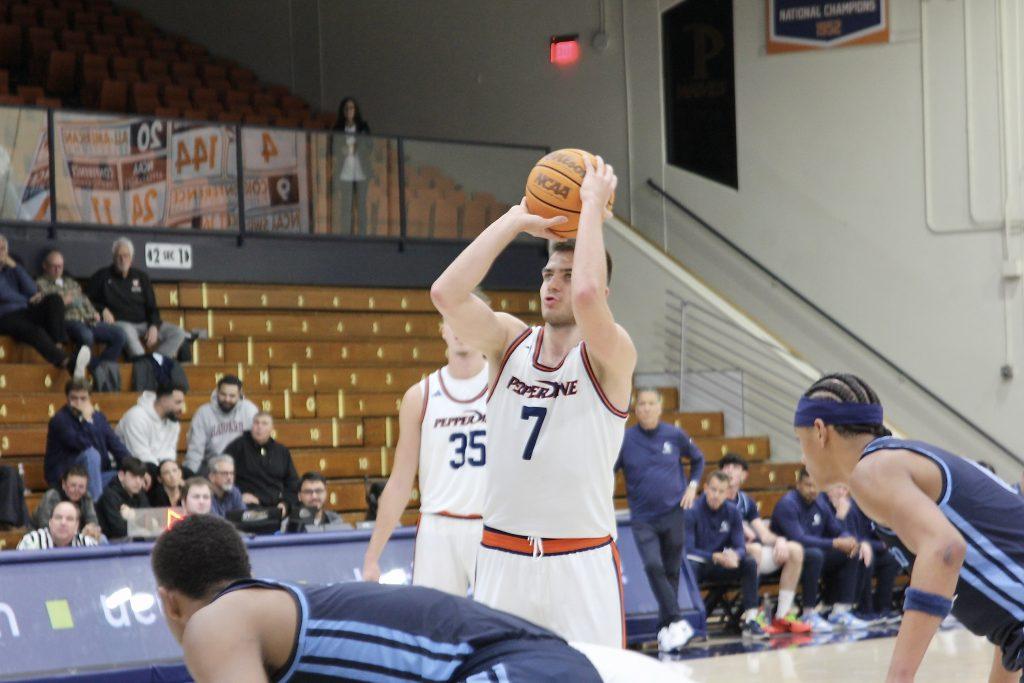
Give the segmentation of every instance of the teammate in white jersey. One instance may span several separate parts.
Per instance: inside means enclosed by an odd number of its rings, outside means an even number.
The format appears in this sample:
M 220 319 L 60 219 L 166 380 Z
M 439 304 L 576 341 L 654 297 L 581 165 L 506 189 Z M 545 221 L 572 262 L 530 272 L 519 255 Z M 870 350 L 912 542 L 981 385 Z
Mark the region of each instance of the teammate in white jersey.
M 419 472 L 420 514 L 414 552 L 413 583 L 438 589 L 463 597 L 472 590 L 477 556 L 482 535 L 482 515 L 485 483 L 484 472 L 487 459 L 486 404 L 488 370 L 485 356 L 462 343 L 447 324 L 442 324 L 442 335 L 447 344 L 448 364 L 409 388 L 403 397 L 399 414 L 399 434 L 393 470 L 379 501 L 376 523 L 364 558 L 363 579 L 377 582 L 380 577 L 379 559 L 410 498 L 415 477 Z
M 470 295 L 500 254 L 521 232 L 548 239 L 558 239 L 550 230 L 565 219 L 546 219 L 527 213 L 524 203 L 509 210 L 475 239 L 431 287 L 432 300 L 462 340 L 485 353 L 490 364 L 488 489 L 484 506 L 484 536 L 477 564 L 476 599 L 549 628 L 570 640 L 623 647 L 624 620 L 613 501 L 613 468 L 622 440 L 637 352 L 628 334 L 615 322 L 607 301 L 610 264 L 601 234 L 605 208 L 617 182 L 613 169 L 597 157 L 595 166 L 588 158 L 580 193 L 582 205 L 576 242 L 556 242 L 544 270 L 540 291 L 544 326 L 532 328 L 510 315 L 494 312 Z

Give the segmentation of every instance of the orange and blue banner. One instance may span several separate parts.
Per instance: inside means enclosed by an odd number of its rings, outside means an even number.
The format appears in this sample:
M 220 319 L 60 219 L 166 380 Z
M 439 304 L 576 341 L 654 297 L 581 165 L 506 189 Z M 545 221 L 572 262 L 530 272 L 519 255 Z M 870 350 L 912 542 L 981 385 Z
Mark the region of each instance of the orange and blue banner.
M 767 53 L 775 53 L 833 48 L 872 43 L 884 43 L 889 42 L 888 0 L 767 0 Z

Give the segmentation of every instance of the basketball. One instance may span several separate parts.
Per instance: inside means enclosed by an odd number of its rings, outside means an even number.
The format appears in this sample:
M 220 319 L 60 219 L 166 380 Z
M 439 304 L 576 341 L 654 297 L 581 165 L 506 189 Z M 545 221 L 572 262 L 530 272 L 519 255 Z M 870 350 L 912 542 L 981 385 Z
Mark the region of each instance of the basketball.
M 554 151 L 541 158 L 530 172 L 526 185 L 525 192 L 527 207 L 530 213 L 547 218 L 562 216 L 567 217 L 568 222 L 551 229 L 561 238 L 572 238 L 576 236 L 581 205 L 579 191 L 585 172 L 584 156 L 590 157 L 593 163 L 593 154 L 577 149 L 567 148 Z M 614 195 L 609 199 L 607 210 L 611 211 L 614 201 Z

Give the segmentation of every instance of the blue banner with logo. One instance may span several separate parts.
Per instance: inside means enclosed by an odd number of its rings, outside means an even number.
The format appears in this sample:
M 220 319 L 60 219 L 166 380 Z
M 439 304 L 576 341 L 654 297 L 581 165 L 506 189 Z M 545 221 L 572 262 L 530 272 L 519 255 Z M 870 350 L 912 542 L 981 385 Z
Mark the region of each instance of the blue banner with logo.
M 150 544 L 124 544 L 92 548 L 0 553 L 0 680 L 19 680 L 75 674 L 90 680 L 123 680 L 95 674 L 117 670 L 155 670 L 143 680 L 158 680 L 159 666 L 181 663 L 182 654 L 164 622 L 149 562 Z M 247 541 L 254 575 L 300 583 L 322 583 L 359 580 L 369 530 L 267 537 Z M 619 538 L 629 639 L 651 639 L 656 628 L 657 605 L 646 580 L 628 522 L 620 524 Z M 383 582 L 405 585 L 411 581 L 414 529 L 397 529 L 380 560 Z M 697 588 L 684 578 L 680 586 L 680 606 L 699 632 L 704 629 L 703 608 Z
M 771 53 L 828 48 L 847 45 L 871 43 L 883 43 L 889 41 L 888 0 L 766 0 L 768 8 L 768 22 L 767 51 Z

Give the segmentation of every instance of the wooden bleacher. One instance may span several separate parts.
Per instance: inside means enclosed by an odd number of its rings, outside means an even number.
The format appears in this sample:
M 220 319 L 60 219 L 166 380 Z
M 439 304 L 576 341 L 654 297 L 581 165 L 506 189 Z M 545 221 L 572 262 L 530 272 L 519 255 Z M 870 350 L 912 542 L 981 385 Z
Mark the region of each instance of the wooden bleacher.
M 399 402 L 406 388 L 444 362 L 444 344 L 439 335 L 439 319 L 426 291 L 381 289 L 181 283 L 155 286 L 163 317 L 190 330 L 205 330 L 205 338 L 192 342 L 193 363 L 184 366 L 191 385 L 178 446 L 183 455 L 191 412 L 208 402 L 218 380 L 228 372 L 244 379 L 246 396 L 275 417 L 275 438 L 290 448 L 298 472 L 319 471 L 328 479 L 329 505 L 351 523 L 365 518 L 365 478 L 386 478 L 393 464 Z M 45 490 L 42 461 L 49 417 L 64 405 L 63 387 L 68 375 L 49 366 L 30 348 L 0 336 L 0 464 L 24 466 L 31 510 Z M 794 479 L 795 464 L 773 464 L 767 437 L 726 438 L 722 413 L 680 413 L 677 390 L 664 389 L 665 419 L 689 431 L 711 464 L 731 450 L 742 454 L 752 462 L 748 487 L 766 515 Z M 493 307 L 537 322 L 538 302 L 533 292 L 491 292 Z M 93 400 L 113 424 L 137 401 L 137 395 L 126 390 L 116 394 L 93 394 Z M 0 533 L 0 549 L 15 547 L 21 531 Z M 624 481 L 617 478 L 615 507 L 626 508 Z M 402 521 L 415 522 L 418 491 Z M 122 387 L 130 388 L 130 366 L 122 366 Z

